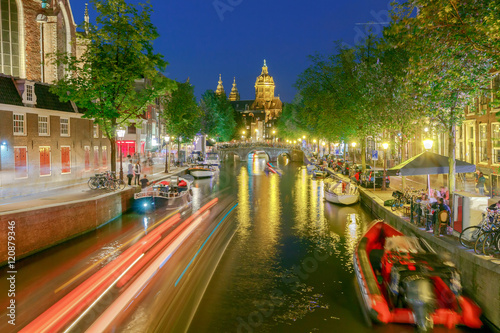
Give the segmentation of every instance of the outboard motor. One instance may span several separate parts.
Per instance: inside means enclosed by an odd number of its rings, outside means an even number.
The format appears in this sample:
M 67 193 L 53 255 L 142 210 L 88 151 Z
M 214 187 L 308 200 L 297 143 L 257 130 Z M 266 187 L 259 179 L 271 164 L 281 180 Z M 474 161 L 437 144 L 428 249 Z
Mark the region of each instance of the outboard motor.
M 410 276 L 403 281 L 402 285 L 404 289 L 405 300 L 408 306 L 413 312 L 415 319 L 415 323 L 420 331 L 427 331 L 433 329 L 433 323 L 432 314 L 435 310 L 436 302 L 434 294 L 434 287 L 431 280 L 422 276 Z

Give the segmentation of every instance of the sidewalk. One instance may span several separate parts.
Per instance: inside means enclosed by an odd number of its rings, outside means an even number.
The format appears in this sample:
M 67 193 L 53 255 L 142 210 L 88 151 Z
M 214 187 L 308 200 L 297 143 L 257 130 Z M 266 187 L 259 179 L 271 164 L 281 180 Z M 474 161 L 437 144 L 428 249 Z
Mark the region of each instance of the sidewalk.
M 105 190 L 104 189 L 92 190 L 88 187 L 87 182 L 85 182 L 80 184 L 61 188 L 57 188 L 35 194 L 6 199 L 2 199 L 0 202 L 0 214 L 3 214 L 28 208 L 41 208 L 47 206 L 58 205 L 75 201 L 89 199 L 108 194 L 120 192 L 119 190 L 114 192 Z M 156 164 L 152 167 L 148 167 L 149 170 L 143 170 L 143 173 L 147 174 L 150 181 L 154 181 L 174 175 L 187 169 L 187 167 L 172 167 L 169 174 L 164 173 L 164 165 Z M 124 181 L 127 182 L 127 178 L 124 174 Z M 132 187 L 126 186 L 124 190 Z

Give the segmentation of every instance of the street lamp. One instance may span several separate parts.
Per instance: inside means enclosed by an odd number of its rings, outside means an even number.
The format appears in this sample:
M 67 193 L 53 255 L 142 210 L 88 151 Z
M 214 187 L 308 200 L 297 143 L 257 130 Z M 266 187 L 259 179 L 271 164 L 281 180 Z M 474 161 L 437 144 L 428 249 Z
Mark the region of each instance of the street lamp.
M 382 146 L 384 150 L 384 168 L 382 184 L 382 190 L 385 191 L 386 189 L 386 174 L 387 156 L 387 149 L 389 145 L 388 143 L 383 143 Z M 375 183 L 375 180 L 374 181 Z
M 432 148 L 433 144 L 433 140 L 431 139 L 427 139 L 423 141 L 424 148 L 428 151 L 430 151 Z M 427 178 L 427 182 L 428 196 L 431 197 L 430 179 L 430 175 L 428 173 Z
M 272 131 L 273 135 L 273 141 L 275 141 L 275 135 L 276 131 L 274 130 Z
M 167 135 L 165 137 L 166 146 L 167 146 L 166 150 L 167 154 L 166 156 L 165 173 L 169 173 L 170 157 L 170 137 L 171 136 Z
M 122 158 L 123 146 L 122 148 L 123 142 L 123 138 L 125 134 L 125 129 L 121 127 L 116 130 L 116 134 L 117 136 L 120 140 L 120 179 L 123 180 L 123 167 Z
M 355 148 L 357 144 L 356 142 L 352 142 L 352 144 L 351 144 L 353 148 L 353 164 L 355 164 Z

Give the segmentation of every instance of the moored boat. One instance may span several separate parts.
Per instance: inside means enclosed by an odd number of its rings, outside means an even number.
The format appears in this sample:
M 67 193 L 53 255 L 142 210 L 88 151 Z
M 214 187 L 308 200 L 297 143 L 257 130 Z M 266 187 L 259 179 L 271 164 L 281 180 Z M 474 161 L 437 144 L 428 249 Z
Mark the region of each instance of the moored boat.
M 218 154 L 216 153 L 210 152 L 206 154 L 205 160 L 205 164 L 219 166 L 220 162 L 220 159 Z
M 326 171 L 318 170 L 319 169 L 315 169 L 314 168 L 313 173 L 314 178 L 321 179 L 327 177 L 328 175 Z
M 479 328 L 483 325 L 480 319 L 481 309 L 470 299 L 461 294 L 460 274 L 451 262 L 442 260 L 425 241 L 415 237 L 406 236 L 382 220 L 377 220 L 371 223 L 366 232 L 360 240 L 354 252 L 354 267 L 362 297 L 362 305 L 371 319 L 379 323 L 390 323 L 413 324 L 423 331 L 429 330 L 435 325 L 444 325 L 450 329 L 458 325 L 463 325 L 473 328 Z
M 308 164 L 306 167 L 308 172 L 311 172 L 315 170 L 316 168 L 317 167 L 313 164 Z
M 346 205 L 350 205 L 359 202 L 359 192 L 356 186 L 354 186 L 349 183 L 341 182 L 335 183 L 329 183 L 325 184 L 324 191 L 324 196 L 327 201 L 332 203 Z
M 282 170 L 275 166 L 270 162 L 269 162 L 266 164 L 269 171 L 273 173 L 278 174 L 280 176 L 282 176 Z
M 216 171 L 217 171 L 217 167 L 215 166 L 196 166 L 187 169 L 187 172 L 191 175 L 196 178 L 205 178 L 212 177 L 214 176 Z
M 175 209 L 184 207 L 191 203 L 192 199 L 191 180 L 187 178 L 171 177 L 172 178 L 155 183 L 139 192 L 134 194 L 135 204 L 136 209 L 143 212 L 158 209 Z

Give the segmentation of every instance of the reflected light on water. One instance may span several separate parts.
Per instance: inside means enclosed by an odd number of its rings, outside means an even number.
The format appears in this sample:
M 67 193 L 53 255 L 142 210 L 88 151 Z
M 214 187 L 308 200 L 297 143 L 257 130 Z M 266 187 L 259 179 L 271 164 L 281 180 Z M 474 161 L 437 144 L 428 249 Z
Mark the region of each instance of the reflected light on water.
M 249 179 L 248 169 L 243 166 L 240 168 L 240 172 L 237 178 L 238 186 L 238 192 L 237 196 L 238 198 L 237 219 L 239 223 L 238 233 L 240 237 L 245 238 L 248 236 L 249 229 L 251 220 L 250 212 L 251 208 L 251 188 L 249 185 L 250 180 Z

